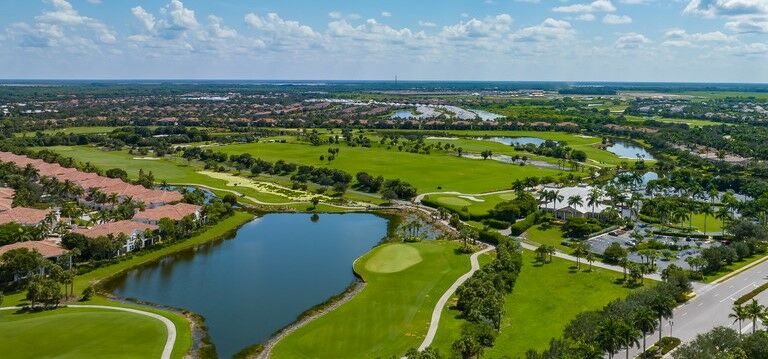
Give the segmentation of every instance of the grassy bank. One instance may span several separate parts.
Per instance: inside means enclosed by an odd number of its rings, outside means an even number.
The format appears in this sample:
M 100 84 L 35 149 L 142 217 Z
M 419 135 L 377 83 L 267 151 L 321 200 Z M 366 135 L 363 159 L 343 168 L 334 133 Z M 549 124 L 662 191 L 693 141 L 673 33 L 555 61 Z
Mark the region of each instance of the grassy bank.
M 401 244 L 385 244 L 376 248 L 356 261 L 354 267 L 367 283 L 364 289 L 352 299 L 337 309 L 299 329 L 279 342 L 272 354 L 272 358 L 352 358 L 399 357 L 412 347 L 418 346 L 426 334 L 433 307 L 442 294 L 457 277 L 469 270 L 469 255 L 457 254 L 458 243 L 438 241 L 425 241 L 419 243 Z

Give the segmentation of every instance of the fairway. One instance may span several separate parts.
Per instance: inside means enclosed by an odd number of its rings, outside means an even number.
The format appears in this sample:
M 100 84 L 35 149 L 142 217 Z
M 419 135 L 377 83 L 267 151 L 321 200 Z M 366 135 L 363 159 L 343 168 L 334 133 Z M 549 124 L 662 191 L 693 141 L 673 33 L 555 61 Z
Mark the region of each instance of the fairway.
M 485 351 L 485 357 L 494 358 L 505 356 L 522 358 L 528 349 L 544 349 L 552 338 L 560 337 L 566 325 L 578 314 L 584 311 L 600 309 L 612 300 L 625 297 L 631 290 L 614 283 L 617 278 L 621 278 L 621 273 L 596 268 L 591 272 L 576 272 L 569 270 L 575 263 L 554 257 L 552 263 L 541 265 L 535 262 L 535 254 L 529 251 L 523 251 L 523 267 L 512 293 L 505 298 L 505 312 L 500 331 L 495 346 Z M 433 344 L 443 355 L 450 354 L 453 341 L 458 338 L 463 321 L 457 317 L 459 312 L 447 308 L 443 313 L 437 336 Z M 582 265 L 582 269 L 586 269 L 587 265 Z
M 356 261 L 355 268 L 367 282 L 363 290 L 352 299 L 335 310 L 297 330 L 280 341 L 272 352 L 272 358 L 380 358 L 400 357 L 410 348 L 418 346 L 426 334 L 434 305 L 447 288 L 462 274 L 470 270 L 469 256 L 455 253 L 458 243 L 438 241 L 424 241 L 419 243 L 399 244 L 386 244 L 376 248 Z M 403 246 L 415 249 L 424 260 L 396 273 L 377 273 L 368 269 L 368 264 L 391 246 Z M 383 258 L 393 256 L 385 253 Z
M 561 244 L 564 239 L 561 227 L 556 225 L 550 225 L 548 228 L 541 225 L 534 225 L 526 231 L 523 235 L 528 241 L 544 245 L 551 245 L 564 252 L 569 253 L 571 249 Z
M 226 145 L 212 149 L 230 154 L 249 153 L 254 157 L 273 162 L 278 160 L 320 167 L 330 167 L 345 171 L 353 175 L 361 171 L 377 176 L 381 175 L 388 179 L 401 179 L 415 186 L 420 193 L 439 191 L 455 191 L 465 193 L 480 193 L 509 188 L 514 180 L 526 177 L 557 176 L 568 172 L 528 165 L 523 167 L 491 160 L 480 160 L 465 158 L 442 152 L 427 155 L 389 149 L 376 145 L 370 148 L 333 145 L 340 148 L 340 152 L 332 162 L 320 161 L 320 156 L 327 155 L 328 146 L 314 146 L 307 144 L 294 142 L 282 143 L 255 143 Z
M 10 310 L 0 312 L 0 352 L 5 359 L 40 358 L 70 358 L 77 359 L 100 358 L 159 358 L 167 336 L 165 327 L 162 322 L 139 314 L 99 309 L 83 308 L 62 308 L 51 311 L 27 314 L 16 314 Z

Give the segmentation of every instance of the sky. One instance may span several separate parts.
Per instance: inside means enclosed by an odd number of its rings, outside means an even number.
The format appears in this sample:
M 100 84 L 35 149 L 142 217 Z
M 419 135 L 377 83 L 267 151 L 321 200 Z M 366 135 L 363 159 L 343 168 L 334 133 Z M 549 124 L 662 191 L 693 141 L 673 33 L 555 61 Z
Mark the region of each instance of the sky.
M 768 0 L 303 0 L 4 0 L 0 4 L 0 78 L 11 79 L 271 79 L 294 80 L 389 80 L 395 77 L 406 80 L 729 82 L 768 83 Z

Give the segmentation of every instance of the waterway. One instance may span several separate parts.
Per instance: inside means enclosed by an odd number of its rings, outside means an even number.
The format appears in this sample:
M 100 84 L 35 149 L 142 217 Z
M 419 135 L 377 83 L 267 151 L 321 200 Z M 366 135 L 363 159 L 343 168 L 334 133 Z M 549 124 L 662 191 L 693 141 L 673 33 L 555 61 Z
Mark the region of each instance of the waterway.
M 134 269 L 106 285 L 118 297 L 137 299 L 157 304 L 187 309 L 203 316 L 210 335 L 220 357 L 228 358 L 247 346 L 264 341 L 275 332 L 294 321 L 302 312 L 345 290 L 355 279 L 352 269 L 353 261 L 371 249 L 386 236 L 388 220 L 374 214 L 323 214 L 313 218 L 311 214 L 268 214 L 241 227 L 233 238 L 208 244 L 164 258 L 159 261 Z

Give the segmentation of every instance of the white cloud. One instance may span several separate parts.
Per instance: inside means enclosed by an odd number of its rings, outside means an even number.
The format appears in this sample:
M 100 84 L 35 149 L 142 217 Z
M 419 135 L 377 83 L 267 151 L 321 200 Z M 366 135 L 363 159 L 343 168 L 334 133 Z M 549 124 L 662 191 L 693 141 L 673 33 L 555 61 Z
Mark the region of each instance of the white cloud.
M 624 15 L 606 14 L 602 21 L 602 22 L 606 24 L 613 25 L 629 24 L 632 23 L 632 18 L 628 16 Z
M 718 31 L 702 33 L 689 33 L 683 29 L 675 28 L 667 31 L 664 38 L 665 40 L 662 44 L 663 46 L 678 47 L 689 47 L 702 46 L 707 43 L 728 43 L 738 41 L 732 36 L 730 36 Z
M 17 44 L 22 47 L 68 47 L 68 51 L 78 52 L 84 50 L 92 51 L 98 49 L 98 44 L 113 44 L 117 42 L 117 34 L 102 22 L 96 19 L 82 15 L 66 0 L 51 0 L 46 2 L 53 8 L 43 10 L 40 15 L 35 17 L 35 22 L 31 24 L 22 22 L 11 25 L 7 30 L 9 38 L 15 39 Z
M 569 13 L 583 13 L 606 12 L 612 12 L 617 10 L 610 0 L 596 0 L 589 3 L 581 3 L 556 7 L 551 10 L 556 12 Z
M 462 21 L 457 24 L 443 27 L 440 35 L 448 39 L 461 39 L 476 38 L 497 37 L 503 34 L 511 31 L 511 25 L 513 21 L 512 17 L 508 14 L 500 14 L 495 16 L 479 19 L 473 18 L 467 21 Z
M 576 20 L 589 22 L 590 21 L 594 21 L 596 17 L 595 16 L 594 14 L 590 13 L 583 13 L 585 14 L 581 14 L 576 17 Z
M 437 25 L 436 23 L 432 22 L 419 20 L 418 23 L 419 26 L 422 27 L 436 27 Z
M 632 32 L 634 33 L 630 33 L 624 34 L 618 37 L 614 44 L 616 48 L 623 49 L 634 49 L 642 47 L 644 45 L 652 42 L 645 36 L 641 34 Z
M 730 16 L 752 15 L 759 14 L 768 14 L 768 1 L 764 0 L 691 0 L 684 10 L 685 14 L 697 15 L 707 17 L 714 17 L 719 15 Z
M 137 18 L 145 28 L 148 31 L 154 31 L 155 27 L 156 21 L 155 17 L 140 6 L 133 7 L 131 11 L 135 18 Z
M 210 32 L 214 37 L 223 39 L 228 38 L 234 38 L 238 35 L 237 31 L 229 27 L 224 26 L 222 22 L 222 18 L 213 15 L 208 16 Z
M 392 15 L 392 13 L 387 11 L 385 11 L 381 13 L 381 16 L 384 17 L 391 17 Z
M 564 40 L 572 37 L 575 33 L 570 23 L 566 21 L 547 18 L 541 24 L 521 29 L 512 35 L 512 39 L 519 42 L 528 42 L 532 41 L 539 42 L 544 42 Z

